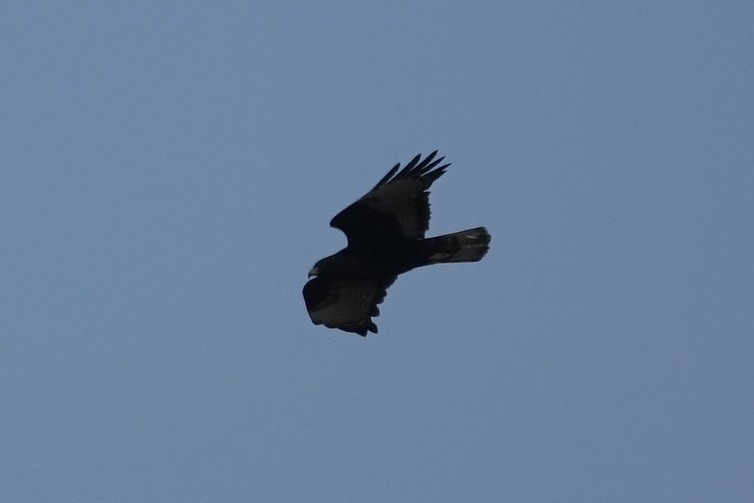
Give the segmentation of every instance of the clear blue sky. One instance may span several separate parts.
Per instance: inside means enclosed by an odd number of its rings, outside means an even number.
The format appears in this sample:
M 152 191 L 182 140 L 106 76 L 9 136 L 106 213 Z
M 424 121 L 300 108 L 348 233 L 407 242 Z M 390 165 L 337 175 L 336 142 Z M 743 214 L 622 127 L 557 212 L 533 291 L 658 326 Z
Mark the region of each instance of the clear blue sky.
M 0 398 L 0 500 L 10 502 L 321 501 L 344 502 L 754 502 L 754 4 L 750 2 L 203 2 L 7 2 L 0 7 Z M 312 263 L 344 246 L 344 236 L 327 225 L 332 216 L 371 187 L 395 163 L 438 148 L 454 164 L 433 189 L 432 235 L 485 224 L 493 235 L 492 250 L 480 264 L 435 266 L 400 277 L 383 305 L 379 334 L 365 339 L 310 324 L 300 292 Z

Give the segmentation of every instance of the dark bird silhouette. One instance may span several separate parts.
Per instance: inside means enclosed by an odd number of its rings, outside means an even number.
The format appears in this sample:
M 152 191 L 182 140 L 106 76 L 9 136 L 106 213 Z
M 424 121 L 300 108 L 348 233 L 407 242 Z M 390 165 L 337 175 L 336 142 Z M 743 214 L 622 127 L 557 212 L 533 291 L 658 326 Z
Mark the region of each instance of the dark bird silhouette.
M 436 158 L 436 151 L 422 159 L 418 154 L 402 170 L 397 163 L 368 193 L 339 213 L 331 220 L 330 225 L 343 231 L 347 235 L 348 246 L 337 253 L 318 261 L 309 273 L 310 281 L 304 286 L 303 293 L 307 309 L 313 323 L 366 336 L 368 332 L 377 333 L 378 329 L 372 318 L 380 315 L 378 304 L 383 302 L 387 289 L 399 275 L 418 267 L 439 263 L 462 262 L 475 262 L 482 259 L 489 249 L 490 235 L 483 226 L 431 238 L 424 237 L 429 225 L 430 213 L 428 188 L 444 173 L 451 163 L 441 164 L 445 157 Z

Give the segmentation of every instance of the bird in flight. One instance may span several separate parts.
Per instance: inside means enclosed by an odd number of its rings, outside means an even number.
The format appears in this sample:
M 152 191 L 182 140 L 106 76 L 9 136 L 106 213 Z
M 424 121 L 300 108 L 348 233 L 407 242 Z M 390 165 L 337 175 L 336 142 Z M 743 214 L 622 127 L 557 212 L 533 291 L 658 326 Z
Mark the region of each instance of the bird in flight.
M 309 272 L 309 280 L 304 287 L 303 294 L 307 310 L 313 323 L 365 336 L 368 332 L 377 333 L 378 329 L 372 318 L 380 314 L 378 306 L 385 298 L 387 289 L 399 275 L 415 268 L 440 263 L 480 261 L 488 251 L 491 237 L 484 226 L 425 239 L 430 217 L 429 196 L 428 188 L 444 173 L 451 163 L 442 164 L 444 157 L 436 158 L 436 151 L 422 159 L 418 154 L 403 169 L 398 163 L 367 193 L 335 216 L 329 226 L 342 230 L 347 236 L 348 246 L 334 255 L 319 260 Z

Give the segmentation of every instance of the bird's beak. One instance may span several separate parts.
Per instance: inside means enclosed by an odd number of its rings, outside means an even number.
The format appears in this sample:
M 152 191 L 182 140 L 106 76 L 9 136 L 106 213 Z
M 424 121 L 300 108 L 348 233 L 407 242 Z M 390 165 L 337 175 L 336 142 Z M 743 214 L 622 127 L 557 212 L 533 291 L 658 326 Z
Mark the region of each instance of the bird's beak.
M 317 267 L 315 266 L 310 270 L 308 274 L 308 278 L 311 278 L 318 275 L 319 273 L 319 271 Z

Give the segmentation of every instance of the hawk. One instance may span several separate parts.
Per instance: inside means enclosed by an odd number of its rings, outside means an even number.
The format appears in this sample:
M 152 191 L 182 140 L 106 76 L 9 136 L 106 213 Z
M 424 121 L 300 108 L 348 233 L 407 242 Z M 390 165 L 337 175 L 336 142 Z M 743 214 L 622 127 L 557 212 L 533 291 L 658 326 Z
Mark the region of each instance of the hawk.
M 415 268 L 438 263 L 473 262 L 481 260 L 488 251 L 491 236 L 483 226 L 435 237 L 425 238 L 430 218 L 429 194 L 428 190 L 434 181 L 444 174 L 450 163 L 442 164 L 444 157 L 436 158 L 437 150 L 423 159 L 420 154 L 416 156 L 403 168 L 398 163 L 367 193 L 335 216 L 329 226 L 342 230 L 347 236 L 348 246 L 335 254 L 318 261 L 309 273 L 310 281 L 304 286 L 303 295 L 312 323 L 366 336 L 368 332 L 377 333 L 378 329 L 372 318 L 380 314 L 378 306 L 385 298 L 387 289 L 399 275 Z

